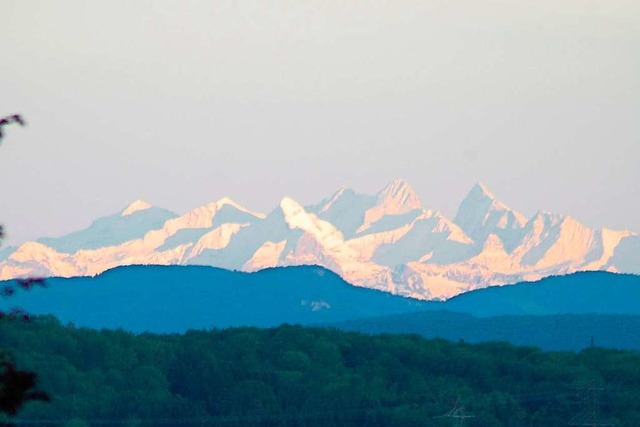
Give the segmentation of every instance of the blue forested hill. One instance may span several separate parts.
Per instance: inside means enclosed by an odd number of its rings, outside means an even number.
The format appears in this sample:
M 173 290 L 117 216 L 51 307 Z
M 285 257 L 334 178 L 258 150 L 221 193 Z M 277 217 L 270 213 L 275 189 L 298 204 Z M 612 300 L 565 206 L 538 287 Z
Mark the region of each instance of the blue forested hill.
M 328 325 L 336 329 L 373 334 L 415 334 L 427 338 L 442 338 L 456 342 L 461 340 L 470 343 L 477 343 L 491 341 L 502 341 L 517 345 L 535 346 L 544 350 L 563 351 L 578 351 L 594 345 L 600 347 L 640 351 L 640 316 L 589 314 L 573 314 L 538 316 L 502 316 L 478 318 L 468 314 L 443 311 L 428 311 L 365 319 L 359 319 Z
M 137 332 L 147 331 L 159 333 L 232 326 L 273 326 L 285 323 L 302 324 L 323 323 L 409 312 L 424 309 L 429 303 L 397 296 L 378 291 L 351 286 L 329 270 L 313 266 L 275 268 L 253 273 L 236 272 L 211 267 L 189 266 L 132 266 L 115 268 L 93 278 L 87 277 L 64 279 L 58 278 L 48 279 L 46 288 L 17 293 L 0 304 L 19 307 L 32 314 L 55 314 L 61 321 L 94 328 L 120 328 Z
M 487 288 L 463 294 L 444 302 L 442 309 L 472 314 L 477 316 L 524 315 L 587 314 L 595 313 L 610 314 L 640 315 L 640 275 L 618 274 L 604 272 L 580 272 L 563 276 L 548 277 L 536 282 L 521 283 L 516 285 Z
M 269 269 L 254 273 L 246 273 L 201 266 L 132 266 L 113 269 L 93 278 L 47 279 L 47 289 L 35 289 L 29 292 L 19 291 L 11 298 L 0 300 L 0 308 L 19 307 L 33 314 L 54 314 L 63 321 L 94 328 L 121 328 L 132 331 L 173 332 L 214 327 L 243 326 L 274 326 L 285 323 L 306 325 L 325 324 L 416 312 L 444 310 L 484 317 L 511 315 L 520 316 L 537 316 L 567 314 L 589 314 L 640 315 L 640 276 L 593 272 L 546 278 L 538 282 L 490 288 L 468 293 L 444 302 L 423 302 L 369 289 L 352 286 L 330 271 L 316 266 L 288 267 Z M 417 323 L 446 323 L 454 320 L 415 317 Z M 404 330 L 400 327 L 394 332 L 416 332 L 411 321 Z M 501 339 L 499 335 L 490 335 L 489 339 Z M 462 338 L 453 334 L 450 339 Z

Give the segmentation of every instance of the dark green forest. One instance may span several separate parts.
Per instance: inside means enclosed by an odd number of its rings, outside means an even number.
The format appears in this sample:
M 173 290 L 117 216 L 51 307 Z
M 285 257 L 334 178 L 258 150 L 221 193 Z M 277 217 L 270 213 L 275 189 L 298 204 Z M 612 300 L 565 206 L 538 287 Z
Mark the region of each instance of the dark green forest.
M 598 420 L 611 420 L 619 426 L 640 426 L 640 353 L 592 348 L 579 352 L 546 352 L 530 347 L 518 347 L 502 343 L 468 344 L 408 335 L 369 335 L 286 325 L 271 329 L 243 328 L 189 332 L 178 335 L 134 334 L 122 331 L 83 329 L 60 324 L 54 317 L 39 317 L 28 322 L 0 320 L 0 351 L 8 351 L 20 368 L 38 373 L 38 387 L 50 395 L 52 402 L 28 402 L 14 421 L 17 425 L 47 425 L 80 426 L 89 425 L 314 426 L 453 425 L 461 419 L 440 416 L 449 413 L 474 415 L 464 420 L 467 426 L 566 426 L 571 420 L 588 419 L 590 410 L 598 409 Z

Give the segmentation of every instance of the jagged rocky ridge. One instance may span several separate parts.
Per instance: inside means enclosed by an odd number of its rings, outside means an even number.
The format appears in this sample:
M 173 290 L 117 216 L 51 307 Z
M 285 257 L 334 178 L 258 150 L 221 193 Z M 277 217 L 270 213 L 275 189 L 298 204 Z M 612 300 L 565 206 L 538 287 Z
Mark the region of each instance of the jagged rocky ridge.
M 138 200 L 117 214 L 98 219 L 88 228 L 63 237 L 40 239 L 0 253 L 0 280 L 28 276 L 57 276 L 68 277 L 97 274 L 113 267 L 136 264 L 181 265 L 208 265 L 244 271 L 253 271 L 276 266 L 318 264 L 335 272 L 352 284 L 421 299 L 445 299 L 470 290 L 586 270 L 640 273 L 640 235 L 632 232 L 589 228 L 569 216 L 540 212 L 528 219 L 499 201 L 483 184 L 476 184 L 461 204 L 453 221 L 438 212 L 424 208 L 415 193 L 404 180 L 396 180 L 375 195 L 366 195 L 344 188 L 320 203 L 305 207 L 286 196 L 269 215 L 253 212 L 227 197 L 179 215 Z

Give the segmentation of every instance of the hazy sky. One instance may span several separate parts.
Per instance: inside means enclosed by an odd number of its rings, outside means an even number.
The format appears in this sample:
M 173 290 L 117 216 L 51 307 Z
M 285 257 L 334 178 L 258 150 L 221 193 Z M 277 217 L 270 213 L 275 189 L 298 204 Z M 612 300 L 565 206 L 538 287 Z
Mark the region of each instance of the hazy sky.
M 47 235 L 60 235 L 86 226 L 96 217 L 117 212 L 138 197 L 180 213 L 227 195 L 254 210 L 269 211 L 286 194 L 305 204 L 321 200 L 343 185 L 372 194 L 394 178 L 406 178 L 426 205 L 453 216 L 461 199 L 475 182 L 484 181 L 503 201 L 529 216 L 540 210 L 569 214 L 591 226 L 640 229 L 640 0 L 608 0 L 308 1 L 52 1 L 0 0 L 0 115 L 21 111 L 30 124 L 28 128 L 8 128 L 0 150 L 0 179 L 4 196 L 0 202 L 0 221 L 8 228 L 8 245 Z

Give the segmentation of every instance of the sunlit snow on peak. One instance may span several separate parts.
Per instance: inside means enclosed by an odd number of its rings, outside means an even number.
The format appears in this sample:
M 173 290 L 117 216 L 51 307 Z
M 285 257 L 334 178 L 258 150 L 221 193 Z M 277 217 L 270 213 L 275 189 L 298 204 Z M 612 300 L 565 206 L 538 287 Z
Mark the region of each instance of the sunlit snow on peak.
M 147 202 L 143 200 L 137 200 L 133 202 L 130 205 L 122 211 L 121 216 L 124 217 L 132 214 L 136 212 L 141 211 L 148 209 L 152 207 L 152 205 Z

